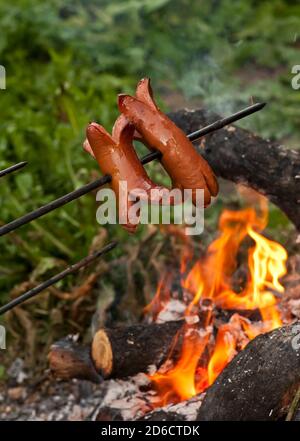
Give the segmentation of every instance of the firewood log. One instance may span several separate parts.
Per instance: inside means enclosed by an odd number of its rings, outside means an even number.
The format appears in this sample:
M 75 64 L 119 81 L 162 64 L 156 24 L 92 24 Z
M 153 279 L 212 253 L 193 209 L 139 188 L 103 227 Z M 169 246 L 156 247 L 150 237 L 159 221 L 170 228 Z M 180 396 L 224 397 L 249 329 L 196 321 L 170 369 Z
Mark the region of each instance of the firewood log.
M 72 338 L 67 337 L 60 340 L 52 345 L 48 355 L 48 359 L 52 373 L 57 377 L 63 380 L 67 380 L 73 378 L 88 380 L 98 384 L 102 381 L 102 377 L 97 373 L 90 355 L 90 348 L 79 344 Z
M 240 352 L 222 372 L 207 392 L 198 414 L 198 420 L 246 421 L 253 420 L 276 420 L 286 413 L 294 396 L 300 385 L 300 321 L 295 324 L 288 325 L 257 337 L 248 344 L 244 350 Z
M 150 365 L 161 366 L 166 359 L 172 347 L 172 359 L 176 360 L 180 351 L 182 339 L 180 330 L 184 329 L 185 320 L 177 320 L 164 323 L 138 324 L 127 326 L 99 329 L 95 334 L 90 345 L 84 346 L 80 345 L 70 338 L 65 338 L 53 344 L 50 350 L 48 357 L 50 368 L 54 375 L 65 380 L 73 378 L 86 379 L 97 383 L 108 378 L 116 378 L 120 379 L 146 371 Z M 222 311 L 216 307 L 214 314 L 217 322 L 227 322 L 232 314 L 239 311 L 234 310 Z M 206 317 L 211 309 L 208 305 L 199 316 L 199 321 L 194 325 L 200 328 L 206 323 Z M 256 320 L 261 318 L 257 309 L 249 311 L 243 311 L 244 315 Z M 177 341 L 174 336 L 178 336 Z
M 92 341 L 91 346 L 81 346 L 69 339 L 64 339 L 52 345 L 48 357 L 50 368 L 54 375 L 65 380 L 73 378 L 77 378 L 86 379 L 95 382 L 101 381 L 101 378 L 124 378 L 142 372 L 147 372 L 149 365 L 153 365 L 160 366 L 166 359 L 168 355 L 175 336 L 183 326 L 186 321 L 180 320 L 160 324 L 156 323 L 146 324 L 138 324 L 126 327 L 104 328 L 97 331 Z M 180 337 L 177 342 L 180 343 Z
M 184 321 L 173 321 L 161 324 L 154 323 L 146 325 L 144 324 L 139 324 L 126 327 L 107 328 L 101 329 L 96 333 L 93 339 L 91 353 L 92 358 L 97 371 L 105 378 L 122 378 L 136 374 L 140 372 L 146 372 L 149 365 L 161 365 L 168 355 L 173 339 L 185 322 Z

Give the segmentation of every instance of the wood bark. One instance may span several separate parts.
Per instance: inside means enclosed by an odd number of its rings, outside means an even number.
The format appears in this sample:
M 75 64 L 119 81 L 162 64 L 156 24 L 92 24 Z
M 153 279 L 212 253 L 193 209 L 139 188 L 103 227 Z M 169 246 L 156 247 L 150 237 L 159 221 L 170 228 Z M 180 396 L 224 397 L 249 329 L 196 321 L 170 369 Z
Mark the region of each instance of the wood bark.
M 126 327 L 107 328 L 99 330 L 94 337 L 92 345 L 92 357 L 97 371 L 105 378 L 122 378 L 136 374 L 140 372 L 146 372 L 149 365 L 153 364 L 157 366 L 161 365 L 165 360 L 170 350 L 175 335 L 179 332 L 185 322 L 181 320 L 179 321 L 172 321 L 161 324 L 154 323 L 150 324 L 139 324 Z
M 65 338 L 52 345 L 48 357 L 50 368 L 55 376 L 65 380 L 73 378 L 84 379 L 99 383 L 103 379 L 112 378 L 121 379 L 146 371 L 150 365 L 161 366 L 170 354 L 172 348 L 172 359 L 176 360 L 180 352 L 183 330 L 186 323 L 184 319 L 176 321 L 172 321 L 164 323 L 138 324 L 127 326 L 99 329 L 94 336 L 91 345 L 84 346 L 80 345 L 70 338 Z M 223 310 L 216 308 L 214 312 L 216 322 L 227 322 L 236 311 L 253 320 L 260 320 L 261 316 L 258 310 L 241 311 L 231 310 Z M 206 298 L 207 307 L 199 316 L 199 321 L 194 325 L 198 328 L 206 326 L 207 315 L 212 310 Z
M 239 353 L 223 371 L 208 390 L 199 411 L 197 419 L 205 421 L 213 420 L 230 421 L 249 421 L 253 420 L 260 421 L 276 420 L 286 413 L 300 385 L 300 321 L 257 337 L 248 344 L 244 350 Z
M 300 231 L 300 151 L 285 148 L 272 141 L 263 139 L 246 130 L 233 126 L 229 126 L 210 134 L 195 144 L 218 176 L 231 181 L 249 186 L 265 196 L 282 210 L 296 227 Z M 180 110 L 169 114 L 172 120 L 188 134 L 221 118 L 217 115 L 200 109 L 191 111 L 187 110 Z
M 97 372 L 92 361 L 90 353 L 90 349 L 88 346 L 84 346 L 77 343 L 71 338 L 64 338 L 52 345 L 48 356 L 48 360 L 51 371 L 55 376 L 63 380 L 68 380 L 72 378 L 82 379 L 91 381 L 95 383 L 99 383 L 102 381 L 102 377 Z
M 65 380 L 75 378 L 86 379 L 95 382 L 99 382 L 103 378 L 125 378 L 141 372 L 147 372 L 148 367 L 153 364 L 159 366 L 164 362 L 169 354 L 174 338 L 183 326 L 186 321 L 180 320 L 160 324 L 156 323 L 146 324 L 138 324 L 126 327 L 104 328 L 100 329 L 94 336 L 91 346 L 81 346 L 71 340 L 64 339 L 52 345 L 48 357 L 50 368 L 54 375 Z M 179 337 L 178 344 L 181 342 Z M 176 347 L 174 353 L 176 355 Z

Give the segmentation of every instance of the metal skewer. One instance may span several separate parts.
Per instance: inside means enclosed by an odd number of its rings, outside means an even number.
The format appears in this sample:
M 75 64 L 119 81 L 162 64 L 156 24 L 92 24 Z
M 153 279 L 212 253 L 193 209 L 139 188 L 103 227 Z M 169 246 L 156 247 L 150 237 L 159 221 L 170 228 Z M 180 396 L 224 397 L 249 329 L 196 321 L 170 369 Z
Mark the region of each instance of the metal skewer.
M 32 212 L 27 214 L 16 220 L 0 228 L 0 236 L 5 234 L 37 218 L 90 192 L 111 181 L 111 176 L 106 175 L 86 185 L 61 197 Z M 45 289 L 53 285 L 67 276 L 76 272 L 80 269 L 87 266 L 98 258 L 116 247 L 117 243 L 114 241 L 90 256 L 88 256 L 37 286 L 28 291 L 0 308 L 0 315 L 1 315 L 29 299 L 37 295 Z M 199 130 L 186 136 L 192 141 L 194 141 L 207 134 L 215 131 L 229 124 L 255 112 L 262 109 L 266 103 L 258 103 L 247 108 L 228 117 L 217 121 Z M 144 165 L 155 159 L 161 159 L 161 152 L 153 152 L 141 158 L 141 163 Z M 28 164 L 24 162 L 11 167 L 0 173 L 0 177 L 19 169 Z
M 72 265 L 63 271 L 57 274 L 46 281 L 26 292 L 8 303 L 0 308 L 0 315 L 1 315 L 29 299 L 37 295 L 42 291 L 47 288 L 53 285 L 67 276 L 76 272 L 80 269 L 87 266 L 97 259 L 110 251 L 117 246 L 117 241 L 113 241 L 101 249 Z
M 110 182 L 112 177 L 108 175 L 104 175 L 104 176 L 69 193 L 29 213 L 1 227 L 0 228 L 0 236 L 3 236 L 28 223 L 80 197 Z M 257 103 L 225 118 L 219 120 L 186 136 L 192 141 L 194 141 L 225 126 L 241 119 L 262 109 L 267 103 Z M 154 152 L 144 156 L 140 161 L 144 165 L 156 159 L 161 159 L 161 152 Z
M 19 170 L 26 166 L 28 163 L 25 161 L 18 163 L 11 166 L 1 171 L 0 172 L 0 178 L 5 176 L 9 174 Z
M 257 112 L 265 107 L 266 103 L 256 103 L 233 114 L 228 117 L 223 118 L 207 126 L 192 133 L 186 136 L 192 141 L 194 141 L 199 138 L 222 128 L 245 117 Z

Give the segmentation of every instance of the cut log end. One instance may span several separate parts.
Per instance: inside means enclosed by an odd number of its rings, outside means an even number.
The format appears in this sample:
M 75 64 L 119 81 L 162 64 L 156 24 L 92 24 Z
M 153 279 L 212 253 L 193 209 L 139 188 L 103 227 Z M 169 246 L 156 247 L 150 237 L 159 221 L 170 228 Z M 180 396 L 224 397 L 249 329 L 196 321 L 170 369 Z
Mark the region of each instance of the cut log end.
M 101 373 L 105 379 L 111 375 L 113 367 L 113 352 L 111 344 L 107 334 L 104 329 L 100 329 L 95 335 L 93 339 L 92 344 L 91 352 L 95 367 L 97 371 Z

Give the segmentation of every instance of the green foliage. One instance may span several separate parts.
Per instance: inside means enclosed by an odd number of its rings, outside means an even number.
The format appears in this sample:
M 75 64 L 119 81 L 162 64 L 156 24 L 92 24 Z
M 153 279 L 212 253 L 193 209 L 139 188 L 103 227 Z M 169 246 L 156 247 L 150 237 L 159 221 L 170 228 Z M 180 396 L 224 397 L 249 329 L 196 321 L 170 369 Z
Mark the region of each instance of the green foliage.
M 120 91 L 132 92 L 136 81 L 143 75 L 151 76 L 162 93 L 180 89 L 188 98 L 199 99 L 215 110 L 228 113 L 248 103 L 250 96 L 271 102 L 269 109 L 243 123 L 267 136 L 279 137 L 299 134 L 300 94 L 290 87 L 292 64 L 299 64 L 297 33 L 300 27 L 300 6 L 289 0 L 236 1 L 232 0 L 204 1 L 172 0 L 71 0 L 59 1 L 17 0 L 11 3 L 0 0 L 0 63 L 7 68 L 7 91 L 0 91 L 0 169 L 18 161 L 27 160 L 30 164 L 22 171 L 0 181 L 1 222 L 5 223 L 89 181 L 96 165 L 81 149 L 85 126 L 89 120 L 97 120 L 110 129 L 117 115 L 116 96 Z M 45 271 L 54 270 L 61 266 L 62 260 L 74 261 L 85 254 L 99 228 L 96 224 L 94 195 L 89 195 L 48 215 L 44 218 L 0 240 L 0 300 L 4 302 L 11 287 L 28 277 L 38 263 L 40 270 L 37 276 L 42 278 Z M 128 241 L 128 235 L 118 227 L 108 228 L 110 235 Z M 152 171 L 156 177 L 161 174 L 155 166 Z

